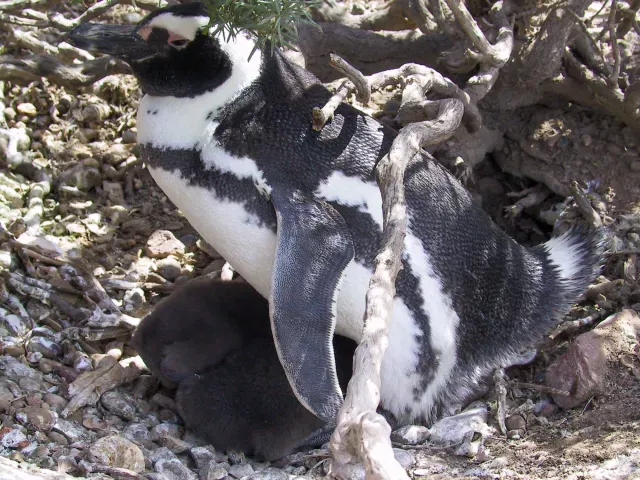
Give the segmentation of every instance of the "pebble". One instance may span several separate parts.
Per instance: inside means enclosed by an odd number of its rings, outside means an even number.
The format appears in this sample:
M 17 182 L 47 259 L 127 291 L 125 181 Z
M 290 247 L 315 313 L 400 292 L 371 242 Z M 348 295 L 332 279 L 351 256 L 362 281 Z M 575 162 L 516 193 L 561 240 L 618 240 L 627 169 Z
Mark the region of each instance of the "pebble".
M 22 103 L 17 106 L 17 112 L 21 114 L 26 115 L 30 117 L 35 117 L 37 114 L 37 110 L 35 106 L 31 103 Z
M 43 388 L 42 383 L 38 381 L 31 378 L 21 378 L 18 382 L 18 384 L 23 391 L 31 393 L 32 392 L 39 392 Z
M 571 396 L 559 395 L 552 395 L 553 400 L 560 408 L 567 409 L 574 408 L 593 396 L 606 392 L 610 363 L 614 364 L 620 353 L 630 350 L 640 336 L 640 317 L 634 310 L 626 309 L 608 318 L 591 331 L 581 334 L 570 344 L 566 353 L 555 360 L 548 368 L 545 377 L 545 382 L 547 386 L 571 392 Z
M 183 428 L 178 425 L 174 423 L 161 423 L 152 428 L 151 432 L 152 438 L 155 442 L 166 436 L 171 436 L 176 438 L 180 438 L 183 432 Z
M 26 446 L 25 442 L 28 442 L 26 435 L 23 430 L 23 428 L 18 426 L 12 427 L 3 427 L 0 431 L 0 443 L 3 447 L 12 448 L 18 448 L 22 446 Z
M 429 438 L 429 429 L 423 426 L 413 425 L 407 425 L 391 433 L 391 440 L 400 443 L 407 445 L 415 445 L 424 443 Z
M 41 336 L 33 336 L 27 344 L 27 351 L 32 352 L 37 352 L 41 353 L 44 357 L 52 359 L 59 357 L 62 353 L 62 349 L 58 343 L 49 338 Z
M 215 449 L 211 446 L 206 446 L 202 447 L 194 447 L 190 449 L 190 453 L 192 457 L 196 463 L 198 469 L 202 469 L 208 466 L 211 461 L 216 461 L 216 454 Z
M 145 467 L 144 457 L 142 452 L 134 443 L 119 435 L 113 435 L 101 438 L 94 443 L 89 449 L 89 455 L 92 461 L 115 467 L 119 467 L 128 469 L 138 473 L 143 471 Z
M 158 441 L 161 445 L 170 449 L 174 453 L 179 454 L 189 450 L 192 446 L 192 445 L 182 440 L 169 435 L 165 435 Z
M 153 465 L 157 462 L 161 460 L 168 460 L 177 459 L 177 456 L 166 447 L 161 447 L 153 451 L 150 456 L 150 460 Z
M 177 239 L 171 231 L 165 230 L 157 230 L 150 236 L 146 244 L 145 251 L 146 255 L 152 258 L 165 258 L 172 255 L 184 254 L 185 248 L 184 244 Z
M 492 430 L 486 423 L 488 416 L 488 408 L 483 402 L 474 402 L 459 414 L 444 418 L 435 423 L 430 429 L 430 441 L 437 444 L 448 445 L 457 445 L 463 442 L 468 433 L 473 432 L 478 432 L 484 435 L 490 434 Z
M 228 472 L 221 466 L 216 464 L 215 460 L 211 460 L 208 465 L 203 468 L 199 469 L 200 476 L 200 480 L 219 480 L 223 479 L 227 476 Z
M 62 446 L 66 446 L 70 443 L 69 442 L 65 436 L 57 432 L 53 431 L 52 431 L 47 434 L 47 435 L 51 442 L 55 443 Z
M 181 274 L 182 268 L 180 263 L 176 257 L 171 255 L 166 258 L 162 259 L 158 261 L 156 269 L 157 273 L 161 275 L 165 279 L 171 281 L 175 280 Z
M 5 250 L 1 250 L 0 253 L 0 267 L 1 267 L 5 269 L 10 269 L 10 268 L 12 264 L 12 257 L 11 252 Z
M 100 418 L 95 415 L 91 415 L 86 417 L 82 420 L 82 425 L 86 428 L 90 430 L 94 430 L 101 431 L 106 429 L 108 425 L 104 420 Z
M 162 459 L 155 463 L 154 467 L 156 471 L 165 475 L 168 480 L 197 480 L 198 478 L 194 472 L 193 472 L 183 464 L 176 458 L 172 459 Z
M 408 469 L 415 463 L 415 459 L 412 454 L 408 451 L 396 448 L 394 448 L 393 451 L 395 458 L 398 462 L 404 469 Z
M 131 423 L 123 430 L 123 435 L 128 439 L 141 444 L 147 448 L 153 448 L 153 441 L 151 435 L 147 426 L 142 423 Z
M 110 412 L 126 420 L 134 420 L 136 416 L 136 411 L 135 407 L 129 399 L 122 393 L 116 390 L 112 390 L 103 394 L 101 397 L 101 404 Z
M 25 378 L 32 379 L 41 382 L 42 380 L 42 374 L 34 369 L 27 366 L 12 357 L 1 356 L 0 359 L 0 376 L 3 376 L 15 382 Z
M 74 421 L 60 418 L 57 421 L 57 422 L 53 428 L 58 432 L 63 434 L 71 442 L 69 443 L 84 442 L 89 441 L 91 434 L 83 427 Z
M 269 467 L 264 470 L 252 474 L 247 477 L 246 476 L 246 480 L 288 480 L 289 476 L 282 470 L 273 467 Z
M 22 337 L 26 335 L 30 328 L 29 320 L 14 314 L 9 314 L 4 316 L 4 325 L 10 335 L 18 337 Z
M 39 407 L 33 407 L 29 406 L 22 410 L 26 417 L 27 423 L 39 431 L 45 432 L 51 430 L 56 423 L 59 416 L 54 412 L 48 409 Z
M 134 130 L 124 130 L 122 134 L 122 142 L 125 144 L 132 144 L 136 143 L 137 139 L 137 132 Z
M 86 192 L 99 186 L 102 182 L 102 175 L 98 168 L 88 167 L 83 164 L 78 164 L 62 173 L 59 180 L 62 186 L 63 185 L 74 187 L 81 191 Z
M 92 370 L 93 366 L 91 359 L 85 355 L 79 354 L 74 357 L 73 364 L 73 369 L 78 372 L 81 373 Z
M 106 195 L 108 200 L 113 204 L 123 206 L 126 204 L 124 196 L 124 192 L 121 182 L 110 182 L 104 181 L 102 184 L 102 188 Z
M 508 430 L 526 430 L 526 421 L 523 416 L 518 414 L 514 414 L 506 418 L 505 423 Z
M 253 467 L 247 463 L 239 463 L 230 467 L 228 472 L 230 476 L 239 479 L 252 474 L 254 471 Z

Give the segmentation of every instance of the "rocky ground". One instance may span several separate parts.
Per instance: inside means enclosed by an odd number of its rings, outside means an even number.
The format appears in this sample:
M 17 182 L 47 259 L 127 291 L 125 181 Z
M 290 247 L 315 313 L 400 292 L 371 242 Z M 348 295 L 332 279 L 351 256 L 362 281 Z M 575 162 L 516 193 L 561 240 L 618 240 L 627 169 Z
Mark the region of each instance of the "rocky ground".
M 171 395 L 146 371 L 128 342 L 136 322 L 175 287 L 199 275 L 234 278 L 233 268 L 200 238 L 152 180 L 137 157 L 135 119 L 139 92 L 132 77 L 109 77 L 81 91 L 69 91 L 42 80 L 24 86 L 1 82 L 0 139 L 2 166 L 0 173 L 0 401 L 0 478 L 8 478 L 11 465 L 40 478 L 189 479 L 282 479 L 325 475 L 327 450 L 300 453 L 268 466 L 233 452 L 216 452 L 183 429 Z M 414 478 L 501 478 L 620 479 L 640 478 L 640 323 L 640 287 L 637 274 L 640 237 L 639 171 L 640 141 L 633 131 L 609 118 L 575 107 L 518 112 L 517 118 L 500 119 L 513 125 L 495 154 L 477 163 L 472 173 L 453 161 L 450 166 L 503 229 L 524 244 L 536 244 L 590 213 L 608 227 L 611 244 L 602 275 L 542 347 L 532 362 L 506 371 L 506 426 L 503 433 L 496 416 L 499 406 L 493 390 L 471 408 L 455 429 L 446 419 L 429 429 L 415 426 L 398 431 L 393 435 L 397 457 Z M 374 94 L 374 113 L 392 124 L 397 91 Z M 591 211 L 571 198 L 570 179 L 586 176 L 601 180 L 582 191 Z M 512 176 L 514 162 L 535 162 L 524 170 L 548 175 L 526 179 Z M 363 472 L 355 469 L 353 478 L 363 478 Z

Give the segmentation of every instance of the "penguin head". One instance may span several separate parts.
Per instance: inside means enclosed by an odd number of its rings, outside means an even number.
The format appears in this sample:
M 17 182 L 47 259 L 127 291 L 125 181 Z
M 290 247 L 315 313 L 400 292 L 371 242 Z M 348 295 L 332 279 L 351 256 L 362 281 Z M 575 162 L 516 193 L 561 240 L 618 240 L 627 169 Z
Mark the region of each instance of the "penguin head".
M 236 84 L 256 77 L 261 65 L 261 51 L 257 52 L 249 59 L 256 42 L 247 34 L 241 33 L 229 40 L 222 35 L 212 36 L 204 31 L 210 19 L 204 5 L 196 3 L 174 5 L 154 11 L 136 25 L 81 24 L 69 33 L 68 40 L 77 47 L 90 51 L 112 55 L 128 63 L 145 93 L 155 96 L 194 97 L 213 90 L 231 80 Z

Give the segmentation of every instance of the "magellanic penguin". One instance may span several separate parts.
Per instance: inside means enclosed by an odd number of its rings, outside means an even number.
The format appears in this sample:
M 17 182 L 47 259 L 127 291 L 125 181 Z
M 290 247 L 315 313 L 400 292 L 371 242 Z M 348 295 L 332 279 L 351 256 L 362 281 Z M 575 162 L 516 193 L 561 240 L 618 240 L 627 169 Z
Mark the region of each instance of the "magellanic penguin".
M 133 345 L 147 366 L 165 385 L 177 387 L 176 402 L 178 410 L 187 427 L 221 451 L 234 449 L 271 461 L 289 454 L 323 425 L 323 421 L 307 410 L 297 399 L 291 390 L 283 368 L 279 361 L 270 328 L 268 302 L 247 283 L 198 278 L 181 287 L 157 305 L 153 312 L 143 319 L 134 333 Z M 341 387 L 346 387 L 352 372 L 352 359 L 356 344 L 351 339 L 335 335 L 334 340 L 337 371 Z
M 156 10 L 135 26 L 85 24 L 72 31 L 69 38 L 77 47 L 118 56 L 129 64 L 145 94 L 139 105 L 137 124 L 141 155 L 155 181 L 198 231 L 260 294 L 269 299 L 272 328 L 279 356 L 295 394 L 303 405 L 326 422 L 334 421 L 343 399 L 336 375 L 331 339 L 334 331 L 358 341 L 361 337 L 366 293 L 382 231 L 381 197 L 375 179 L 375 165 L 390 148 L 396 133 L 346 103 L 338 107 L 332 120 L 319 131 L 312 130 L 312 107 L 322 107 L 332 95 L 314 76 L 267 47 L 248 58 L 256 43 L 249 34 L 239 34 L 232 40 L 203 33 L 210 19 L 201 4 L 193 3 Z M 405 176 L 408 229 L 386 352 L 381 367 L 381 404 L 402 423 L 431 421 L 460 407 L 483 377 L 538 340 L 558 320 L 592 279 L 599 257 L 595 236 L 569 233 L 534 248 L 524 248 L 502 232 L 449 172 L 425 153 L 410 160 Z

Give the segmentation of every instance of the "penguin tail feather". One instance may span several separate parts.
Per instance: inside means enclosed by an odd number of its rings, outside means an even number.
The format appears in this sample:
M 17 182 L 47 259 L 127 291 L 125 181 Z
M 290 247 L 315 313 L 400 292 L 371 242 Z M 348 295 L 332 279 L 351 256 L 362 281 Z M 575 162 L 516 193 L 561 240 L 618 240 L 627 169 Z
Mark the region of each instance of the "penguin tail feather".
M 565 294 L 565 298 L 572 303 L 587 287 L 601 271 L 603 264 L 603 255 L 607 237 L 604 228 L 592 229 L 582 226 L 572 228 L 565 233 L 548 241 L 539 247 L 545 249 L 553 266 L 555 267 Z

